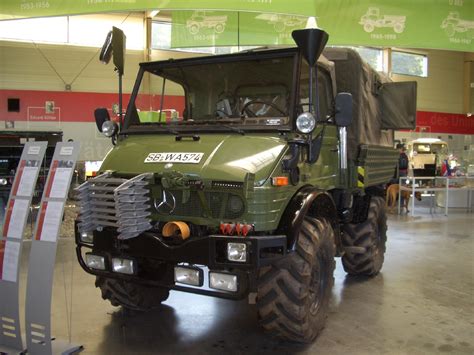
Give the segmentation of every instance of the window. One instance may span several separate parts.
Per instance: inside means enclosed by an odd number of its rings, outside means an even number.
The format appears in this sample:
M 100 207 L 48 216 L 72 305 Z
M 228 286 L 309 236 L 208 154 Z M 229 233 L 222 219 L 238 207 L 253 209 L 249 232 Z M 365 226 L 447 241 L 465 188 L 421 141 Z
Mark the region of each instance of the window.
M 84 15 L 41 18 L 10 20 L 0 21 L 0 40 L 25 41 L 31 41 L 39 43 L 67 44 L 100 48 L 103 44 L 107 34 L 114 26 L 118 27 L 126 33 L 127 37 L 126 45 L 127 49 L 142 50 L 144 47 L 144 40 L 143 19 L 141 15 L 125 13 L 118 13 L 116 14 Z
M 225 127 L 225 125 L 260 126 L 272 129 L 288 124 L 295 58 L 294 54 L 284 53 L 277 57 L 272 53 L 269 57 L 263 56 L 248 59 L 241 56 L 226 60 L 212 62 L 197 60 L 185 63 L 177 61 L 171 64 L 151 63 L 142 71 L 143 75 L 140 85 L 128 109 L 125 127 L 153 126 L 157 127 L 172 123 L 174 129 L 186 126 L 196 128 Z
M 318 66 L 318 95 L 319 99 L 318 102 L 315 101 L 316 97 L 316 92 L 313 91 L 313 100 L 314 108 L 319 102 L 319 112 L 321 119 L 326 120 L 331 114 L 330 110 L 331 110 L 333 98 L 331 78 L 327 72 Z M 309 111 L 309 67 L 306 61 L 303 59 L 303 64 L 301 69 L 299 101 L 298 110 L 298 114 Z
M 152 49 L 171 49 L 171 23 L 167 22 L 152 22 L 152 26 L 151 45 Z
M 357 51 L 364 61 L 365 61 L 374 69 L 379 72 L 384 71 L 383 60 L 383 50 L 381 49 L 366 47 L 350 47 Z
M 426 55 L 411 53 L 396 51 L 392 51 L 392 72 L 396 74 L 409 75 L 414 76 L 427 77 L 428 71 L 428 61 Z
M 47 18 L 36 18 L 30 19 L 10 20 L 0 21 L 0 39 L 19 41 L 28 41 L 52 43 L 58 43 L 63 44 L 67 42 L 67 17 L 49 17 Z

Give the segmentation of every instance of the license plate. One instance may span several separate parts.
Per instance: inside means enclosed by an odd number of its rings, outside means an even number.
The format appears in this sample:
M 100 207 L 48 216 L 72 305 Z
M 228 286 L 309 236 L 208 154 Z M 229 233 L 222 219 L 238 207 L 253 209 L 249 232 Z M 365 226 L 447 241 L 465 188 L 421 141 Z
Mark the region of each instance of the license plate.
M 161 153 L 149 153 L 143 163 L 187 163 L 196 164 L 200 162 L 204 154 L 205 153 L 194 153 L 178 152 L 174 153 L 168 152 Z

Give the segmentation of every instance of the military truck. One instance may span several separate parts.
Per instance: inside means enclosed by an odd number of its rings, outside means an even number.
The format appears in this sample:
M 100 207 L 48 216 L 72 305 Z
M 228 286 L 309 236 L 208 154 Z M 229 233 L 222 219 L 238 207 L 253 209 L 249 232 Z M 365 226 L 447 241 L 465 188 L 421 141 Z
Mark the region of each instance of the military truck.
M 109 119 L 107 109 L 97 109 L 96 120 L 103 133 L 116 138 L 116 145 L 105 158 L 99 175 L 78 187 L 81 211 L 76 224 L 77 257 L 83 269 L 94 276 L 103 297 L 114 305 L 136 310 L 146 310 L 160 305 L 175 290 L 236 300 L 246 298 L 257 306 L 259 322 L 265 330 L 284 339 L 301 342 L 312 342 L 325 325 L 334 278 L 335 256 L 342 257 L 343 268 L 351 275 L 373 276 L 380 272 L 384 259 L 387 227 L 383 195 L 384 185 L 392 176 L 399 155 L 393 148 L 393 129 L 414 125 L 416 87 L 414 83 L 391 83 L 369 67 L 354 50 L 339 48 L 327 49 L 321 57 L 328 35 L 320 29 L 293 31 L 298 47 L 272 50 L 257 50 L 235 54 L 142 63 L 122 126 Z M 174 120 L 141 123 L 138 111 L 173 109 L 181 116 Z

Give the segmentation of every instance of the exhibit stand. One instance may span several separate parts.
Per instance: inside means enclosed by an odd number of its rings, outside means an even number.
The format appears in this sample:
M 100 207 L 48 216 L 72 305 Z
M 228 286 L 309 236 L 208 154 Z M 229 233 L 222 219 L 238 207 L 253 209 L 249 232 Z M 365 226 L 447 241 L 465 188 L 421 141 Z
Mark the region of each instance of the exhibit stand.
M 472 205 L 473 199 L 472 197 L 474 189 L 474 178 L 470 177 L 417 177 L 410 176 L 399 178 L 398 215 L 401 211 L 401 192 L 406 191 L 411 192 L 412 197 L 410 202 L 411 204 L 411 215 L 414 216 L 415 210 L 415 192 L 425 192 L 432 195 L 430 207 L 431 214 L 437 206 L 444 208 L 444 215 L 448 217 L 448 209 L 453 207 L 464 208 L 469 211 L 473 210 Z
M 27 347 L 29 353 L 41 355 L 52 354 L 67 354 L 77 352 L 83 348 L 79 345 L 75 345 L 57 339 L 51 340 L 51 304 L 54 268 L 56 255 L 58 237 L 65 205 L 79 150 L 79 143 L 75 142 L 68 143 L 58 143 L 55 150 L 42 198 L 34 232 L 29 260 L 27 281 L 25 314 Z
M 19 315 L 19 277 L 20 263 L 24 232 L 35 187 L 47 146 L 47 142 L 26 142 L 16 172 L 5 213 L 3 228 L 0 243 L 0 322 L 1 326 L 0 333 L 0 352 L 10 354 L 16 354 L 24 352 L 25 348 L 22 337 Z

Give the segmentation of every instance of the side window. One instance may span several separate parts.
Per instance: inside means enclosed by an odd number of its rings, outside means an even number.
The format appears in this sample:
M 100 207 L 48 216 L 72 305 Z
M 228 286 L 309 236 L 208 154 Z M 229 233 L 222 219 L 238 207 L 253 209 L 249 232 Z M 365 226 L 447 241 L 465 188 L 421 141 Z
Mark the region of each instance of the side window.
M 333 98 L 332 91 L 332 84 L 329 73 L 327 73 L 323 68 L 318 67 L 318 84 L 317 93 L 319 97 L 319 106 L 320 118 L 325 119 L 331 115 L 331 110 Z M 301 71 L 299 92 L 298 113 L 309 111 L 309 65 L 303 60 Z M 316 90 L 313 90 L 313 102 L 315 106 L 317 104 L 316 97 Z

